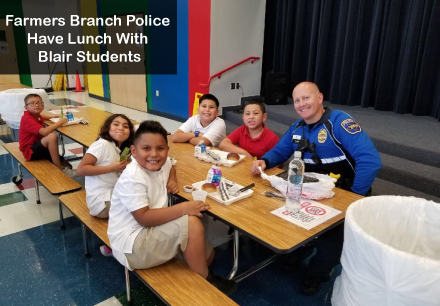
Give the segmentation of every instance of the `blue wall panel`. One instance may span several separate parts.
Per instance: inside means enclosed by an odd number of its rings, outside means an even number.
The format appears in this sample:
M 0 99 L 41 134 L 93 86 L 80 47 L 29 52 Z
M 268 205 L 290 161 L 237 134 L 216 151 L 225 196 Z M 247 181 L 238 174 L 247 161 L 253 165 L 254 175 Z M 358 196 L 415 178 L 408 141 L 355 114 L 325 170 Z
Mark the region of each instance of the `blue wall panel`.
M 150 75 L 151 87 L 151 107 L 150 109 L 175 116 L 186 118 L 188 117 L 188 0 L 177 0 L 177 75 Z M 149 6 L 154 5 L 153 1 L 149 1 Z M 159 96 L 156 96 L 157 89 L 159 92 Z M 154 60 L 152 57 L 150 60 Z

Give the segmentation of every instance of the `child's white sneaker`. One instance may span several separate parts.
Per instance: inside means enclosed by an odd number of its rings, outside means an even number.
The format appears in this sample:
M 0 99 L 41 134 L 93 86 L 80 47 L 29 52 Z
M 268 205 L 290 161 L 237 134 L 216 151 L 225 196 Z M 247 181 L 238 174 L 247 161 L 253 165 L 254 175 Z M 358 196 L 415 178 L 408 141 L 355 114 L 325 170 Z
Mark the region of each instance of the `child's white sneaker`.
M 108 246 L 103 245 L 101 247 L 100 245 L 100 250 L 102 255 L 108 257 L 113 256 L 112 251 L 112 250 L 107 247 Z
M 62 170 L 62 171 L 70 177 L 72 178 L 77 177 L 77 175 L 76 170 L 71 169 L 67 167 L 63 167 Z

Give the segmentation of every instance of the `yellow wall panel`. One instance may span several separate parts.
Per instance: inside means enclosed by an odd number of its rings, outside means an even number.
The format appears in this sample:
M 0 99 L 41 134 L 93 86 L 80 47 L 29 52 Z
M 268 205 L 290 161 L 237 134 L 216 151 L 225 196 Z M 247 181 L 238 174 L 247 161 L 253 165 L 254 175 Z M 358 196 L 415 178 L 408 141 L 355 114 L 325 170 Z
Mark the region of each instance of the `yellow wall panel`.
M 89 94 L 90 93 L 104 98 L 104 92 L 102 76 L 101 74 L 96 74 L 92 75 L 88 75 Z M 81 11 L 82 17 L 88 17 L 97 18 L 97 6 L 96 1 L 85 0 L 81 0 Z M 98 36 L 99 34 L 98 27 L 86 26 L 86 24 L 83 28 L 83 35 L 87 35 Z M 84 47 L 84 51 L 90 51 L 91 53 L 100 54 L 100 48 L 98 44 L 85 44 Z M 91 71 L 95 72 L 100 71 L 102 72 L 101 67 L 101 63 L 89 62 L 87 64 L 87 71 Z

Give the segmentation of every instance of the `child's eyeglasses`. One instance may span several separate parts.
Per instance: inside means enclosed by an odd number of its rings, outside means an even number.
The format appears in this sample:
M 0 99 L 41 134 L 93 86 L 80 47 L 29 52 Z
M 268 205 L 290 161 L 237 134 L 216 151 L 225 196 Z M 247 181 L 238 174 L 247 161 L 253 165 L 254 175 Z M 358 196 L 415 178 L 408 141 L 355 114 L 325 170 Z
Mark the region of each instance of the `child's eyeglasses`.
M 27 103 L 26 106 L 30 105 L 33 106 L 37 106 L 44 105 L 44 102 L 29 102 L 31 103 Z

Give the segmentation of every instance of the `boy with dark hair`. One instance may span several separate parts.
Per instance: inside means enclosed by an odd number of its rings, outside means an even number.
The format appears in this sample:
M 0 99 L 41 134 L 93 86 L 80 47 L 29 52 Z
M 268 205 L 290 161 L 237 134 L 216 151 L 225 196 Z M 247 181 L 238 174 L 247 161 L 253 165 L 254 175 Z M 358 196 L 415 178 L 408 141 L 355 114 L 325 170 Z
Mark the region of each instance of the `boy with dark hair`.
M 108 233 L 114 256 L 121 264 L 131 269 L 145 269 L 159 265 L 170 260 L 182 251 L 189 267 L 198 274 L 205 278 L 225 294 L 230 294 L 235 291 L 237 284 L 233 281 L 219 278 L 210 274 L 208 270 L 208 266 L 214 258 L 214 250 L 205 241 L 203 225 L 199 218 L 202 217 L 202 212 L 208 210 L 211 206 L 201 201 L 189 201 L 168 207 L 167 186 L 171 183 L 177 185 L 176 171 L 168 157 L 167 132 L 157 121 L 144 121 L 136 131 L 133 145 L 131 146 L 132 162 L 126 167 L 115 186 L 111 200 Z
M 58 142 L 57 135 L 53 131 L 67 122 L 67 118 L 62 118 L 58 121 L 44 128 L 44 120 L 59 117 L 59 115 L 54 115 L 42 114 L 44 107 L 44 103 L 38 94 L 29 94 L 24 99 L 25 107 L 24 105 L 25 110 L 20 122 L 19 135 L 19 148 L 26 160 L 38 160 L 45 159 L 50 161 L 70 176 L 75 176 L 75 171 L 71 169 L 73 167 L 59 155 Z
M 266 127 L 264 123 L 267 118 L 267 115 L 263 101 L 256 99 L 247 101 L 243 113 L 243 121 L 245 125 L 238 128 L 234 131 L 221 142 L 219 148 L 224 151 L 245 155 L 250 158 L 256 157 L 258 159 L 267 152 L 274 147 L 279 140 L 278 136 L 276 134 Z
M 226 137 L 226 126 L 223 119 L 218 118 L 219 110 L 219 101 L 213 94 L 204 94 L 199 100 L 198 114 L 191 117 L 178 129 L 172 137 L 172 142 L 189 142 L 195 146 L 198 145 L 201 140 L 204 140 L 206 145 L 218 146 L 222 140 Z

